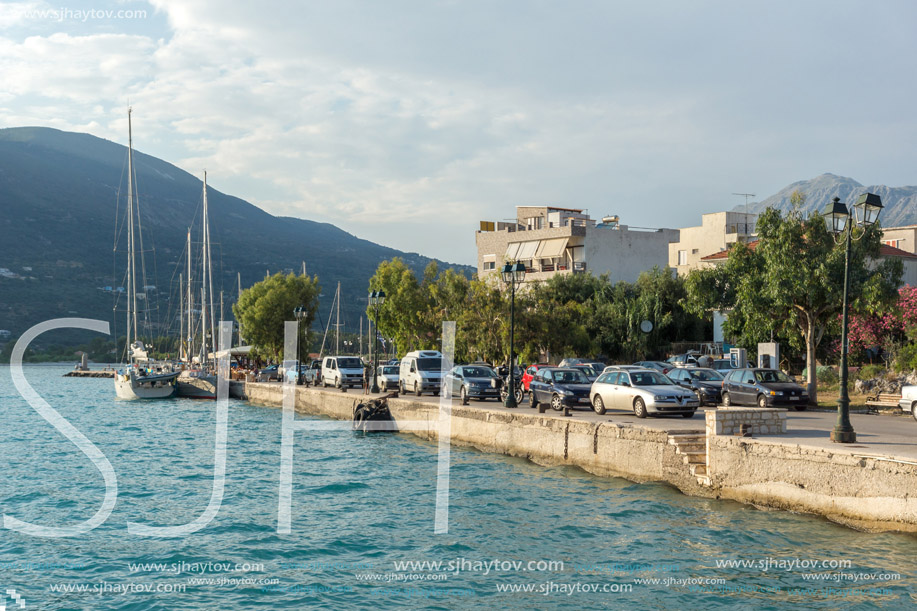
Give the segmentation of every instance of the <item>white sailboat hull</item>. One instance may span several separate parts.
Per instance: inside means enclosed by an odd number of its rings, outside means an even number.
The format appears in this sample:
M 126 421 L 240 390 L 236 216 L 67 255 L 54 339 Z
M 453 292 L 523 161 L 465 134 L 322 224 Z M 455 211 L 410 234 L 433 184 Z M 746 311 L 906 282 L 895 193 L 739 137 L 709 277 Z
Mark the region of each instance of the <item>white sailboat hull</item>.
M 177 373 L 179 372 L 144 376 L 140 376 L 135 369 L 119 370 L 114 377 L 116 396 L 120 399 L 130 400 L 141 399 L 162 399 L 171 397 L 175 393 Z

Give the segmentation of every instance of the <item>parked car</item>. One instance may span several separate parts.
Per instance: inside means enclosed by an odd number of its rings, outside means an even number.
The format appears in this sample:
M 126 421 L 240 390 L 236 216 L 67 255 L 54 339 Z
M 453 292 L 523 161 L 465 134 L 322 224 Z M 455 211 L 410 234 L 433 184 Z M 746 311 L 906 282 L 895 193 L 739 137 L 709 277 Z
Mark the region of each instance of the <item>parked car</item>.
M 564 358 L 557 367 L 564 367 L 562 368 L 570 367 L 574 365 L 581 364 L 587 361 L 587 359 L 581 358 Z
M 601 370 L 597 370 L 589 364 L 581 364 L 575 365 L 572 367 L 582 370 L 585 375 L 591 384 L 600 374 Z
M 731 359 L 727 358 L 723 358 L 721 359 L 715 359 L 712 364 L 711 368 L 725 373 L 726 372 L 733 369 L 738 369 L 732 365 Z M 746 368 L 754 368 L 754 365 L 750 362 L 746 361 Z
M 430 392 L 435 395 L 440 391 L 442 379 L 442 354 L 437 351 L 429 350 L 411 351 L 401 360 L 399 374 L 399 386 L 402 394 L 411 389 L 418 397 L 424 392 Z
M 723 383 L 723 375 L 715 370 L 707 368 L 676 368 L 667 373 L 667 377 L 680 386 L 693 390 L 696 394 L 702 406 L 707 404 L 718 405 L 721 400 L 721 395 Z
M 697 366 L 697 360 L 696 355 L 689 353 L 684 354 L 671 356 L 668 360 L 666 361 L 675 367 L 684 367 Z
M 323 359 L 321 374 L 321 383 L 323 387 L 330 385 L 338 388 L 351 387 L 363 387 L 364 370 L 362 361 L 359 357 L 347 356 L 328 356 Z
M 399 367 L 396 365 L 387 364 L 378 366 L 377 371 L 377 381 L 379 388 L 383 391 L 391 389 L 397 389 L 399 386 Z
M 917 385 L 902 386 L 902 397 L 899 403 L 899 407 L 905 412 L 910 412 L 913 417 L 917 420 Z
M 633 364 L 635 366 L 648 369 L 654 369 L 661 372 L 661 373 L 666 374 L 674 368 L 672 364 L 667 362 L 657 361 L 640 361 Z
M 549 404 L 554 411 L 562 411 L 565 406 L 589 406 L 589 396 L 590 384 L 582 370 L 575 368 L 540 368 L 529 385 L 530 397 L 530 407 L 537 408 L 540 403 Z
M 611 371 L 641 370 L 646 368 L 636 365 L 609 365 L 604 368 L 603 373 Z
M 499 400 L 502 381 L 493 369 L 487 366 L 479 365 L 460 365 L 455 367 L 447 373 L 444 383 L 450 386 L 453 397 L 459 397 L 464 405 L 471 398 L 481 401 L 491 398 Z
M 539 369 L 547 367 L 551 367 L 551 364 L 541 363 L 539 364 L 533 364 L 528 367 L 523 374 L 522 378 L 523 388 L 528 392 L 530 383 Z
M 686 418 L 692 417 L 699 406 L 698 398 L 693 392 L 680 387 L 658 371 L 646 369 L 636 370 L 614 370 L 603 373 L 592 385 L 590 392 L 592 407 L 597 414 L 604 414 L 608 408 L 632 410 L 638 418 L 644 418 L 651 414 L 680 414 Z
M 809 399 L 806 390 L 782 371 L 774 369 L 752 368 L 733 369 L 727 373 L 723 384 L 722 399 L 723 405 L 756 405 L 763 407 L 782 405 L 792 406 L 799 411 L 805 410 Z
M 258 376 L 259 381 L 270 381 L 281 380 L 281 374 L 279 370 L 279 366 L 275 364 L 274 365 L 270 365 L 260 370 Z

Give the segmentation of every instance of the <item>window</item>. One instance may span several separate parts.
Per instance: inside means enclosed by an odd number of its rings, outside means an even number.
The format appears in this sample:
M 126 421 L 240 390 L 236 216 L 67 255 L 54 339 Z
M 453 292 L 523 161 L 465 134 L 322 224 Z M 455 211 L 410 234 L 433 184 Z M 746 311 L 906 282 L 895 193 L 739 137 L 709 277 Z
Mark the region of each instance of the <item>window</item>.
M 900 244 L 901 240 L 883 240 L 882 244 L 898 248 L 900 248 Z
M 484 261 L 483 268 L 486 271 L 495 270 L 496 266 L 496 264 L 494 260 L 490 260 L 492 261 Z
M 678 253 L 678 265 L 686 265 L 687 263 L 687 250 L 679 250 Z

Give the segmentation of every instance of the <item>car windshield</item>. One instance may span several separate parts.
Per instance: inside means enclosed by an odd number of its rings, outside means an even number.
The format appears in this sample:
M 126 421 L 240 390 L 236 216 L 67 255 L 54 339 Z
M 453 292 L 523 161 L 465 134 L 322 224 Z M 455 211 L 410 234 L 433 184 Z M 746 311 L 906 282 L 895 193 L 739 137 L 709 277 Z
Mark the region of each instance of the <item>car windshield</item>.
M 777 370 L 765 370 L 763 371 L 756 371 L 755 375 L 757 382 L 772 383 L 793 383 L 792 379 L 781 371 Z
M 360 359 L 353 357 L 346 358 L 338 358 L 338 369 L 362 369 L 362 363 Z
M 653 371 L 642 371 L 640 372 L 634 372 L 630 373 L 631 380 L 634 386 L 670 385 L 673 384 L 667 377 L 660 373 Z
M 463 367 L 461 370 L 462 376 L 470 378 L 491 378 L 495 377 L 493 371 L 488 368 L 482 367 Z
M 723 376 L 717 372 L 712 370 L 698 369 L 700 370 L 689 370 L 691 377 L 696 380 L 705 381 L 719 381 L 723 379 Z
M 598 374 L 595 369 L 590 366 L 577 366 L 577 369 L 580 369 L 585 375 L 590 376 L 596 377 Z
M 588 380 L 580 370 L 562 370 L 554 372 L 554 380 L 556 383 L 567 384 L 588 383 Z
M 417 358 L 417 368 L 421 371 L 437 371 L 441 370 L 442 364 L 442 359 L 438 357 L 433 357 L 429 358 Z
M 383 366 L 382 370 L 384 375 L 395 375 L 399 373 L 399 368 L 396 366 Z

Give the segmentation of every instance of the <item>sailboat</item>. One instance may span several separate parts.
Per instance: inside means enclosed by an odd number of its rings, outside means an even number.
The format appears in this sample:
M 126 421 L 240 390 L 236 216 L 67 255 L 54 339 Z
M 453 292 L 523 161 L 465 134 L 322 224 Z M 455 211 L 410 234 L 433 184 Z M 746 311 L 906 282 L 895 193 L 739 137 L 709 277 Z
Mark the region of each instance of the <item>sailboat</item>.
M 217 391 L 217 376 L 210 365 L 212 353 L 208 344 L 208 330 L 211 339 L 215 338 L 216 327 L 213 312 L 213 287 L 207 191 L 207 177 L 204 171 L 203 186 L 202 239 L 202 272 L 200 353 L 196 359 L 192 356 L 194 343 L 192 274 L 191 263 L 191 238 L 189 229 L 187 241 L 188 267 L 188 344 L 186 352 L 188 366 L 180 374 L 177 381 L 177 396 L 202 399 L 216 399 Z M 210 298 L 208 303 L 208 288 Z
M 128 112 L 129 141 L 128 154 L 128 196 L 127 201 L 128 249 L 127 280 L 127 333 L 126 362 L 116 373 L 114 380 L 117 397 L 121 399 L 158 399 L 171 397 L 175 390 L 175 382 L 179 372 L 173 371 L 170 364 L 155 361 L 149 358 L 147 348 L 139 338 L 138 321 L 136 255 L 136 236 L 135 231 L 139 233 L 140 222 L 139 213 L 139 202 L 135 195 L 132 153 L 131 108 Z

